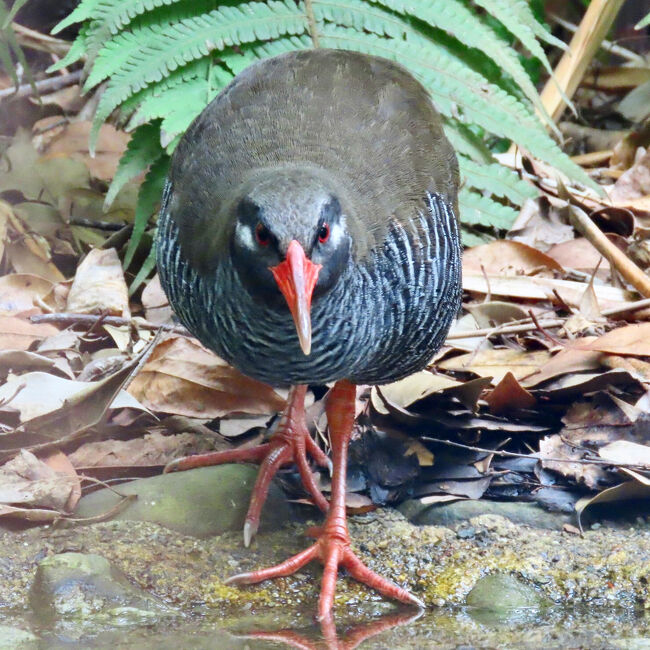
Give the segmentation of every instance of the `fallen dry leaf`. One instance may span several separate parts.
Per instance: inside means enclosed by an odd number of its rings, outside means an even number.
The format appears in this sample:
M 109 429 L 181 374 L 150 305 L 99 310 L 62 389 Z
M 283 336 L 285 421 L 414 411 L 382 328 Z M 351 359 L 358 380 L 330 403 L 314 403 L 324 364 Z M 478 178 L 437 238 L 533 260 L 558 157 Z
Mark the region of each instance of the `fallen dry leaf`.
M 519 276 L 506 277 L 497 275 L 488 275 L 469 273 L 463 273 L 463 287 L 466 291 L 520 299 L 537 300 L 549 300 L 556 301 L 554 290 L 568 306 L 578 307 L 583 296 L 586 287 L 585 283 L 551 278 Z M 619 307 L 628 302 L 628 293 L 621 289 L 607 285 L 595 285 L 594 290 L 601 309 Z
M 522 380 L 522 385 L 526 387 L 533 387 L 562 375 L 578 373 L 598 369 L 602 365 L 600 360 L 604 355 L 599 351 L 581 350 L 570 347 L 565 347 L 540 367 L 539 371 Z M 594 340 L 594 337 L 585 337 L 582 341 Z
M 63 379 L 49 374 L 36 372 L 16 377 L 12 376 L 0 389 L 0 413 L 12 414 L 18 412 L 21 418 L 20 427 L 5 437 L 18 438 L 13 446 L 25 446 L 22 437 L 26 431 L 30 434 L 45 434 L 51 442 L 71 439 L 77 434 L 99 423 L 109 408 L 139 411 L 147 410 L 122 388 L 141 360 L 137 358 L 112 375 L 96 382 L 80 382 Z
M 16 316 L 4 316 L 0 315 L 0 349 L 7 350 L 27 350 L 34 342 L 42 340 L 47 337 L 56 335 L 60 331 L 54 326 L 46 323 L 34 324 L 27 320 Z
M 530 408 L 534 406 L 537 401 L 534 396 L 521 386 L 512 373 L 508 372 L 492 391 L 489 392 L 484 398 L 488 404 L 491 412 L 495 414 L 505 413 L 509 411 Z
M 192 452 L 203 451 L 213 448 L 206 445 L 206 437 L 200 434 L 192 433 L 183 433 L 172 435 L 163 435 L 159 432 L 150 432 L 143 437 L 130 440 L 109 440 L 85 443 L 70 455 L 69 460 L 75 468 L 163 466 L 175 458 L 186 455 Z
M 79 480 L 75 471 L 74 476 L 67 470 L 57 471 L 28 451 L 22 449 L 19 454 L 0 468 L 0 503 L 13 506 L 30 506 L 42 508 L 51 508 L 62 513 L 69 512 L 68 504 L 74 501 L 74 496 L 79 487 Z
M 625 440 L 617 440 L 600 448 L 598 452 L 601 458 L 611 461 L 615 464 L 632 465 L 638 465 L 650 469 L 650 446 L 643 445 Z
M 576 347 L 581 350 L 594 350 L 617 355 L 650 356 L 650 323 L 637 323 L 624 326 L 611 331 L 604 335 L 584 344 L 579 343 Z
M 547 251 L 547 255 L 553 259 L 565 268 L 572 269 L 585 273 L 591 274 L 598 265 L 598 270 L 596 277 L 604 278 L 608 276 L 610 271 L 610 266 L 608 260 L 604 258 L 586 238 L 579 237 L 573 240 L 554 245 Z
M 91 157 L 88 146 L 91 122 L 87 121 L 76 121 L 63 124 L 53 132 L 46 143 L 42 135 L 35 143 L 43 155 L 43 160 L 50 160 L 60 158 L 75 158 L 83 161 L 93 177 L 103 180 L 113 180 L 120 158 L 126 148 L 131 135 L 117 129 L 109 124 L 102 125 L 97 139 L 95 155 Z M 46 126 L 47 121 L 54 118 L 44 118 L 41 122 L 40 126 Z M 38 128 L 39 122 L 34 126 Z
M 173 320 L 173 314 L 167 298 L 162 289 L 160 284 L 159 275 L 157 274 L 148 282 L 143 291 L 141 296 L 142 304 L 145 309 L 145 317 L 147 321 L 157 324 L 170 324 Z
M 636 161 L 632 167 L 621 175 L 609 192 L 609 196 L 612 202 L 618 205 L 629 203 L 630 200 L 635 200 L 650 195 L 650 148 L 640 159 Z
M 539 457 L 543 468 L 555 471 L 565 477 L 571 478 L 578 483 L 582 483 L 591 489 L 597 489 L 606 482 L 607 473 L 600 465 L 571 462 L 585 459 L 583 451 L 565 443 L 560 435 L 550 435 L 539 441 Z M 552 458 L 561 460 L 548 460 Z
M 286 401 L 272 388 L 262 383 L 246 377 L 215 355 L 204 348 L 195 340 L 178 336 L 172 336 L 158 344 L 148 361 L 129 387 L 129 392 L 148 408 L 155 411 L 208 419 L 225 416 L 234 413 L 268 414 L 282 410 Z
M 492 377 L 495 384 L 501 381 L 507 373 L 512 373 L 516 379 L 520 380 L 538 371 L 550 358 L 550 351 L 540 350 L 531 352 L 508 349 L 494 349 L 490 350 L 481 350 L 476 353 L 471 353 L 458 356 L 442 361 L 437 365 L 442 369 L 463 372 L 472 372 L 482 377 Z
M 559 272 L 563 272 L 561 265 L 555 260 L 537 249 L 520 242 L 508 240 L 498 240 L 486 244 L 477 246 L 466 251 L 463 256 L 463 273 L 482 273 L 482 268 L 486 274 L 501 275 L 516 275 L 538 273 L 544 269 Z
M 48 301 L 47 297 L 51 294 L 55 285 L 51 282 L 39 276 L 28 274 L 11 274 L 0 277 L 0 314 L 9 315 L 40 308 L 39 302 L 53 306 L 53 301 Z
M 67 310 L 71 312 L 89 314 L 105 313 L 126 318 L 130 318 L 128 291 L 120 260 L 115 249 L 92 249 L 78 267 L 67 301 Z

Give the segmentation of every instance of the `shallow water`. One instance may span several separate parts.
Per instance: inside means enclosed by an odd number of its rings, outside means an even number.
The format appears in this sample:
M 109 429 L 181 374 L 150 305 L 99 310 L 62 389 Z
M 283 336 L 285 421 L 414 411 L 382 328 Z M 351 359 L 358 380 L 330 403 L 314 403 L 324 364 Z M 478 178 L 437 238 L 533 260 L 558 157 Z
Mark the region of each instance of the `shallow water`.
M 541 610 L 515 610 L 500 613 L 466 608 L 439 608 L 419 615 L 408 609 L 399 610 L 382 602 L 337 618 L 336 630 L 314 624 L 310 614 L 272 610 L 245 613 L 237 617 L 219 618 L 203 613 L 136 622 L 127 617 L 110 621 L 60 622 L 51 627 L 40 626 L 38 621 L 30 621 L 17 613 L 0 617 L 0 623 L 32 631 L 40 640 L 22 646 L 8 645 L 0 637 L 0 648 L 134 648 L 148 650 L 213 649 L 300 648 L 317 650 L 323 648 L 405 649 L 436 648 L 444 649 L 497 648 L 537 649 L 568 648 L 602 649 L 617 648 L 631 650 L 650 649 L 650 612 L 609 609 L 568 610 L 556 606 Z

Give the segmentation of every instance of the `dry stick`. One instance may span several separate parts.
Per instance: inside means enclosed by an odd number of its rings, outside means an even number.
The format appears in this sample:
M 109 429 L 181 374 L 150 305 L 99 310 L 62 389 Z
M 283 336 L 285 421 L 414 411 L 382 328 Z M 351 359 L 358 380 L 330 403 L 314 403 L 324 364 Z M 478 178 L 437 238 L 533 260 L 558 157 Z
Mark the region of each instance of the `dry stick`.
M 83 72 L 79 70 L 69 73 L 49 78 L 35 82 L 35 86 L 38 93 L 49 92 L 55 91 L 75 84 L 79 82 Z M 19 98 L 31 96 L 34 90 L 30 84 L 23 84 L 17 88 L 13 87 L 0 90 L 0 100 L 6 98 Z
M 68 326 L 73 325 L 82 325 L 89 326 L 94 324 L 101 319 L 104 324 L 118 327 L 125 326 L 131 326 L 142 329 L 156 331 L 160 329 L 166 332 L 171 332 L 184 335 L 189 335 L 188 331 L 182 326 L 154 324 L 144 320 L 129 319 L 112 316 L 106 316 L 91 314 L 83 314 L 65 312 L 61 313 L 57 313 L 34 315 L 30 317 L 30 321 L 34 323 L 47 323 L 60 324 Z
M 602 43 L 625 0 L 592 0 L 577 30 L 572 38 L 568 49 L 563 55 L 554 72 L 555 80 L 549 78 L 541 94 L 542 103 L 551 117 L 556 121 L 567 106 L 557 86 L 561 88 L 568 99 L 572 97 L 580 83 L 588 66 Z
M 628 282 L 642 295 L 646 298 L 650 297 L 650 277 L 644 272 L 616 246 L 612 243 L 585 212 L 579 208 L 572 206 L 569 212 L 569 219 L 574 228 L 589 240 L 592 245 L 609 261 L 610 265 L 616 269 L 624 279 Z
M 646 62 L 643 56 L 608 40 L 603 39 L 600 45 L 602 49 L 636 64 L 642 67 L 646 67 Z M 572 33 L 577 32 L 578 26 L 562 18 L 556 14 L 550 13 L 549 18 Z
M 422 440 L 438 443 L 454 447 L 481 453 L 486 453 L 506 457 L 534 459 L 541 461 L 545 461 L 565 463 L 591 464 L 648 471 L 648 467 L 644 465 L 617 463 L 608 460 L 600 459 L 573 459 L 546 457 L 538 457 L 531 454 L 525 454 L 491 449 L 472 446 L 444 439 L 435 438 L 428 436 L 421 436 Z
M 514 325 L 503 325 L 492 328 L 479 329 L 466 332 L 456 332 L 449 335 L 446 340 L 451 340 L 469 338 L 490 337 L 498 335 L 507 334 L 524 333 L 534 331 L 539 331 L 539 324 L 545 329 L 559 327 L 565 325 L 566 319 L 557 318 L 550 320 L 542 320 L 536 325 L 532 322 Z M 642 309 L 650 306 L 650 297 L 620 306 L 601 311 L 603 316 L 613 316 Z

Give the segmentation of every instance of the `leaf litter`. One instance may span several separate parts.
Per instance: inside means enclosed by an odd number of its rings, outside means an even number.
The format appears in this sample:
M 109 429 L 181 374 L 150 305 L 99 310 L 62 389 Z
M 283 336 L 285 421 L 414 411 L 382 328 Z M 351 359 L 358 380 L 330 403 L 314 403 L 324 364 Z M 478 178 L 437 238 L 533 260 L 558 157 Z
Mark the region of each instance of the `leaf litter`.
M 639 278 L 624 274 L 615 258 L 598 250 L 576 214 L 591 221 L 643 276 L 650 267 L 650 133 L 642 83 L 631 83 L 624 67 L 613 67 L 592 78 L 576 97 L 583 111 L 592 111 L 600 90 L 621 95 L 620 114 L 635 115 L 636 122 L 614 131 L 561 123 L 569 151 L 603 189 L 603 195 L 564 183 L 547 167 L 516 153 L 497 156 L 538 189 L 538 197 L 526 201 L 506 238 L 475 246 L 464 253 L 464 308 L 446 343 L 429 368 L 391 385 L 358 389 L 356 432 L 351 446 L 348 506 L 360 510 L 413 497 L 428 505 L 462 499 L 524 500 L 580 516 L 585 508 L 632 499 L 650 500 L 650 293 L 640 290 Z M 86 111 L 77 86 L 46 98 L 54 114 L 16 132 L 3 152 L 7 171 L 0 176 L 0 464 L 0 516 L 45 522 L 72 516 L 82 490 L 95 489 L 84 477 L 105 480 L 159 474 L 169 461 L 184 455 L 252 443 L 270 435 L 287 394 L 246 378 L 177 327 L 156 275 L 130 298 L 128 288 L 134 277 L 122 269 L 141 176 L 127 182 L 105 211 L 105 193 L 130 136 L 112 125 L 103 125 L 94 158 L 87 148 L 88 121 L 65 117 L 69 112 Z M 309 393 L 309 426 L 319 443 L 327 450 L 327 424 L 322 403 L 328 387 L 312 386 Z M 308 503 L 291 468 L 281 473 L 293 499 Z M 146 237 L 131 266 L 141 267 L 147 256 Z M 329 490 L 329 476 L 316 470 L 320 487 Z M 153 339 L 159 326 L 168 332 Z

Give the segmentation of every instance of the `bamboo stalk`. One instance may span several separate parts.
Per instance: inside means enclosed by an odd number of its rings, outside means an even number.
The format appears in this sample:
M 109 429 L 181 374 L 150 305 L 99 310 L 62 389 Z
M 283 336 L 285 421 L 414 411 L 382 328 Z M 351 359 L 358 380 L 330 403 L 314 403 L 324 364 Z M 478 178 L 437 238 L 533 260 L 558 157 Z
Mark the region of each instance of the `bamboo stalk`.
M 594 56 L 604 39 L 625 0 L 592 0 L 577 30 L 572 38 L 568 49 L 563 55 L 554 72 L 555 79 L 548 80 L 541 94 L 542 103 L 551 117 L 556 120 L 560 117 L 566 106 L 558 85 L 569 99 L 573 96 Z

